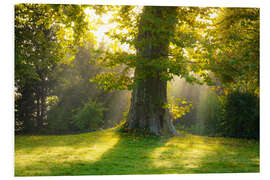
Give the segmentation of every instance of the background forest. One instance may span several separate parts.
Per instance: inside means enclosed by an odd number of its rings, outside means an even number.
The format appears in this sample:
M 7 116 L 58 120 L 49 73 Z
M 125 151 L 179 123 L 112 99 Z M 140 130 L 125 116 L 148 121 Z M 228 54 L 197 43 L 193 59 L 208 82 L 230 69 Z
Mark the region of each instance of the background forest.
M 15 127 L 16 133 L 51 133 L 56 134 L 90 131 L 112 127 L 123 121 L 123 114 L 128 112 L 130 97 L 128 82 L 132 81 L 132 63 L 134 55 L 132 48 L 132 31 L 136 32 L 136 20 L 139 16 L 140 7 L 130 6 L 90 6 L 64 5 L 39 5 L 21 4 L 15 6 Z M 259 138 L 259 10 L 246 8 L 180 8 L 181 18 L 186 18 L 178 26 L 176 37 L 170 44 L 171 52 L 180 56 L 170 60 L 167 66 L 173 72 L 166 77 L 170 80 L 168 88 L 171 112 L 175 114 L 174 122 L 181 130 L 186 129 L 198 134 L 253 138 Z M 108 24 L 113 22 L 115 27 L 108 30 L 112 39 L 108 44 L 104 39 L 98 41 L 93 32 L 104 25 L 103 19 Z M 191 108 L 184 108 L 185 102 L 189 102 Z M 107 14 L 115 15 L 109 21 Z M 129 53 L 129 58 L 122 59 L 118 57 L 127 57 Z M 134 13 L 127 16 L 130 11 Z

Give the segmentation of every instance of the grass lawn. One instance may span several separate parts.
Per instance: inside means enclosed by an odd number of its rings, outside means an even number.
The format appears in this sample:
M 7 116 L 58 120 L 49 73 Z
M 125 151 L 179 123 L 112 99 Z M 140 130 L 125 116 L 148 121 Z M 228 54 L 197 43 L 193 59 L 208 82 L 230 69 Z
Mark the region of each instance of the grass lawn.
M 15 176 L 43 176 L 66 175 L 80 175 L 145 174 L 206 173 L 259 172 L 259 145 L 258 141 L 228 138 L 216 138 L 200 136 L 188 135 L 184 137 L 176 137 L 168 138 L 135 136 L 117 132 L 110 130 L 79 134 L 75 135 L 43 136 L 15 136 Z

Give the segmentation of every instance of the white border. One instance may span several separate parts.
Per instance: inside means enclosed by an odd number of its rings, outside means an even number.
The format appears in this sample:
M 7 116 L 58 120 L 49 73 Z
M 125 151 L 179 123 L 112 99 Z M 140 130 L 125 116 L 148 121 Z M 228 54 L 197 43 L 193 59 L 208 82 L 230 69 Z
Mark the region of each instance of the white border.
M 0 141 L 1 145 L 1 165 L 0 176 L 4 179 L 66 179 L 87 179 L 91 178 L 98 179 L 130 179 L 153 178 L 162 179 L 166 178 L 173 179 L 205 179 L 209 180 L 214 179 L 253 179 L 269 179 L 270 172 L 269 157 L 270 150 L 269 147 L 269 133 L 270 123 L 269 112 L 270 90 L 269 86 L 270 82 L 269 77 L 270 68 L 269 64 L 270 60 L 269 55 L 270 42 L 269 35 L 270 31 L 269 20 L 270 7 L 266 0 L 193 0 L 139 0 L 135 1 L 129 0 L 59 0 L 14 0 L 12 1 L 5 1 L 1 5 L 1 66 L 0 65 L 1 79 L 1 115 L 2 123 L 0 127 L 1 137 Z M 182 175 L 139 175 L 117 176 L 71 176 L 49 177 L 18 177 L 14 178 L 13 173 L 14 155 L 13 114 L 14 76 L 14 39 L 13 35 L 14 31 L 13 23 L 14 17 L 13 12 L 14 4 L 18 3 L 28 3 L 73 4 L 90 4 L 135 5 L 166 5 L 212 7 L 259 7 L 261 10 L 261 62 L 260 70 L 261 90 L 261 120 L 261 146 L 260 151 L 261 173 L 233 174 L 204 174 Z
M 31 3 L 56 4 L 54 3 L 65 4 L 103 4 L 109 5 L 107 4 L 116 5 L 160 5 L 164 6 L 168 5 L 173 6 L 177 5 L 178 6 L 189 6 L 218 7 L 244 7 L 257 7 L 261 5 L 263 1 L 249 0 L 241 0 L 243 1 L 237 0 L 132 0 L 80 0 L 30 0 L 14 0 L 15 3 L 21 3 L 26 2 Z

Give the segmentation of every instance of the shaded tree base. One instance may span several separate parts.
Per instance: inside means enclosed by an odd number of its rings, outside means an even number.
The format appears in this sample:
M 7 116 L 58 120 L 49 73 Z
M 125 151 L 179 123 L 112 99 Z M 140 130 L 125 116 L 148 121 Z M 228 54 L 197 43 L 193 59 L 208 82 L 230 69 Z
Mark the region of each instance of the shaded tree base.
M 151 131 L 151 129 L 149 128 L 138 128 L 140 127 L 129 128 L 129 126 L 128 122 L 125 121 L 123 122 L 116 127 L 117 131 L 127 133 L 129 133 L 133 135 L 136 135 L 141 136 L 139 135 L 148 136 L 170 136 L 168 137 L 177 136 L 185 136 L 184 134 L 177 131 L 172 123 L 173 122 L 169 122 L 167 126 L 167 127 L 162 128 L 158 133 Z

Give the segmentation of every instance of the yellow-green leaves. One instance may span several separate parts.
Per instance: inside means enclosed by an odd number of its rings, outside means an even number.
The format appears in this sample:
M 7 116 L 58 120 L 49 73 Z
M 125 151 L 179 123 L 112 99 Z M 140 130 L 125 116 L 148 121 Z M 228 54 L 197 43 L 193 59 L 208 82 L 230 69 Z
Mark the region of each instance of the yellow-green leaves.
M 253 91 L 258 92 L 259 82 L 259 19 L 259 9 L 255 8 L 224 8 L 219 11 L 219 16 L 214 18 L 215 24 L 212 29 L 208 31 L 208 41 L 204 42 L 209 44 L 205 57 L 209 60 L 210 64 L 209 69 L 214 72 L 217 78 L 222 81 L 223 84 L 231 88 L 239 87 Z
M 133 79 L 126 74 L 124 73 L 110 72 L 106 72 L 108 73 L 103 73 L 99 74 L 93 79 L 90 80 L 90 82 L 95 82 L 98 86 L 98 87 L 103 89 L 106 90 L 124 90 L 131 89 L 133 85 Z
M 168 109 L 171 112 L 174 119 L 178 119 L 185 115 L 186 113 L 190 112 L 191 109 L 193 109 L 193 106 L 191 101 L 186 101 L 185 99 L 181 98 L 177 98 L 175 99 L 174 97 L 170 97 L 169 100 L 169 104 L 168 102 L 165 106 L 164 104 L 164 108 Z

